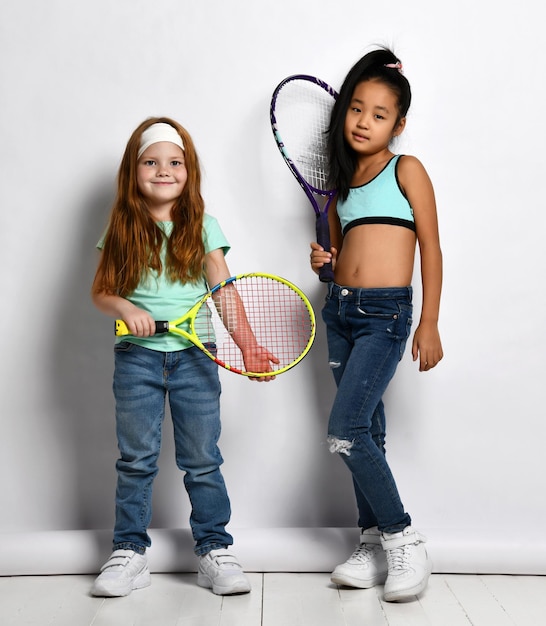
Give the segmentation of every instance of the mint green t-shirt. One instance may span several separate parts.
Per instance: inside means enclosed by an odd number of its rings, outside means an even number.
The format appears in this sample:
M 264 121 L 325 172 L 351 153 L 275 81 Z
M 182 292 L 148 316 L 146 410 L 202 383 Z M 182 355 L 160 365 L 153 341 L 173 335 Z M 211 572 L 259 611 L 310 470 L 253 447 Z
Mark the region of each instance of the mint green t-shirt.
M 172 321 L 180 317 L 205 295 L 209 288 L 204 276 L 195 283 L 172 282 L 166 278 L 164 270 L 159 277 L 155 271 L 151 271 L 147 279 L 141 282 L 133 293 L 127 296 L 128 300 L 138 307 L 148 312 L 156 321 Z M 150 349 L 167 352 L 185 349 L 194 345 L 184 338 L 167 332 L 144 338 L 129 336 L 115 338 L 117 343 L 124 341 L 128 341 Z M 215 217 L 205 214 L 203 228 L 203 238 L 205 249 L 205 254 L 220 248 L 227 254 L 230 246 Z M 167 237 L 172 233 L 173 222 L 159 222 Z M 98 249 L 102 249 L 104 237 L 97 244 Z M 164 262 L 165 250 L 162 250 L 162 259 Z

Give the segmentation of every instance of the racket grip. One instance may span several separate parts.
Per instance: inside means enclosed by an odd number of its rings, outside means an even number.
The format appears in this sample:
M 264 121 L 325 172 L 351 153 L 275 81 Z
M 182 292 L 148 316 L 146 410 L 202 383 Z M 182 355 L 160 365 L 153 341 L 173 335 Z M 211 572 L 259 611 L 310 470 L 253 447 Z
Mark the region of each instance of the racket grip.
M 330 251 L 331 247 L 329 226 L 327 216 L 325 213 L 321 213 L 317 216 L 316 225 L 316 231 L 317 241 L 325 251 Z M 319 271 L 319 278 L 321 282 L 332 282 L 334 279 L 334 274 L 331 261 L 321 267 Z
M 123 320 L 115 320 L 115 336 L 124 336 L 132 334 L 129 329 Z M 169 321 L 155 321 L 156 328 L 155 333 L 164 333 L 168 332 L 169 328 Z
M 114 326 L 116 336 L 123 336 L 128 335 L 131 333 L 130 332 L 124 321 L 117 319 L 119 320 L 115 320 L 115 328 Z

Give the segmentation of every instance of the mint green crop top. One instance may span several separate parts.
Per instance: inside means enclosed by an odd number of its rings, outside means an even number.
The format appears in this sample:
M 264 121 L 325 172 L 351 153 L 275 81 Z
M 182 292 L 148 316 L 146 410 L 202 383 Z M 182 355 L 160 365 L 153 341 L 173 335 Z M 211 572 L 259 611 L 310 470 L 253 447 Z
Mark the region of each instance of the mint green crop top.
M 388 224 L 406 227 L 415 232 L 416 230 L 412 207 L 401 189 L 397 175 L 397 165 L 402 155 L 395 155 L 387 164 L 382 171 L 370 181 L 361 186 L 351 188 L 346 201 L 337 200 L 337 212 L 344 235 L 353 227 L 363 224 Z

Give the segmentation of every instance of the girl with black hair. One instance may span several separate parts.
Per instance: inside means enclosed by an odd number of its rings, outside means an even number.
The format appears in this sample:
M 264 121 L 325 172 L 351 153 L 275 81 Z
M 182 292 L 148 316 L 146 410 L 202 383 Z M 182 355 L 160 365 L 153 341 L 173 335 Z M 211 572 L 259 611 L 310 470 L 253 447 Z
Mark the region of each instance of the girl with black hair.
M 359 546 L 348 560 L 335 568 L 332 578 L 333 583 L 363 588 L 385 583 L 384 597 L 388 602 L 412 599 L 425 589 L 432 567 L 424 544 L 426 538 L 412 527 L 410 515 L 405 511 L 393 476 L 385 456 L 385 412 L 382 398 L 403 354 L 412 323 L 412 275 L 416 248 L 419 243 L 422 281 L 422 309 L 419 323 L 413 337 L 412 356 L 423 372 L 436 366 L 443 356 L 438 324 L 442 276 L 442 263 L 434 190 L 423 165 L 414 156 L 396 155 L 390 149 L 393 139 L 403 132 L 411 99 L 411 90 L 399 59 L 389 49 L 378 49 L 367 54 L 355 64 L 346 77 L 332 113 L 328 141 L 331 185 L 338 190 L 336 202 L 329 212 L 332 248 L 324 251 L 316 242 L 311 244 L 311 266 L 316 273 L 324 263 L 332 261 L 335 279 L 330 285 L 322 313 L 327 329 L 329 364 L 338 388 L 329 419 L 328 440 L 331 452 L 339 454 L 352 474 L 361 530 Z

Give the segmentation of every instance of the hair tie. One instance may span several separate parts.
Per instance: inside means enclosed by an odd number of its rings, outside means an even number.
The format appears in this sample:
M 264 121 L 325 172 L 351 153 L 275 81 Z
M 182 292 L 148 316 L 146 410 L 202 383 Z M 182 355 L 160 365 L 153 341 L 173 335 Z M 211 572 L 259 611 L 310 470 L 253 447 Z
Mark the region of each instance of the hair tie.
M 184 150 L 183 142 L 176 129 L 169 124 L 163 123 L 155 123 L 142 132 L 137 158 L 139 158 L 148 147 L 153 144 L 159 142 L 170 142 L 178 146 L 183 150 Z
M 391 69 L 395 69 L 399 71 L 399 73 L 403 74 L 403 67 L 401 62 L 399 61 L 395 62 L 397 63 L 393 63 L 385 64 L 384 67 Z

